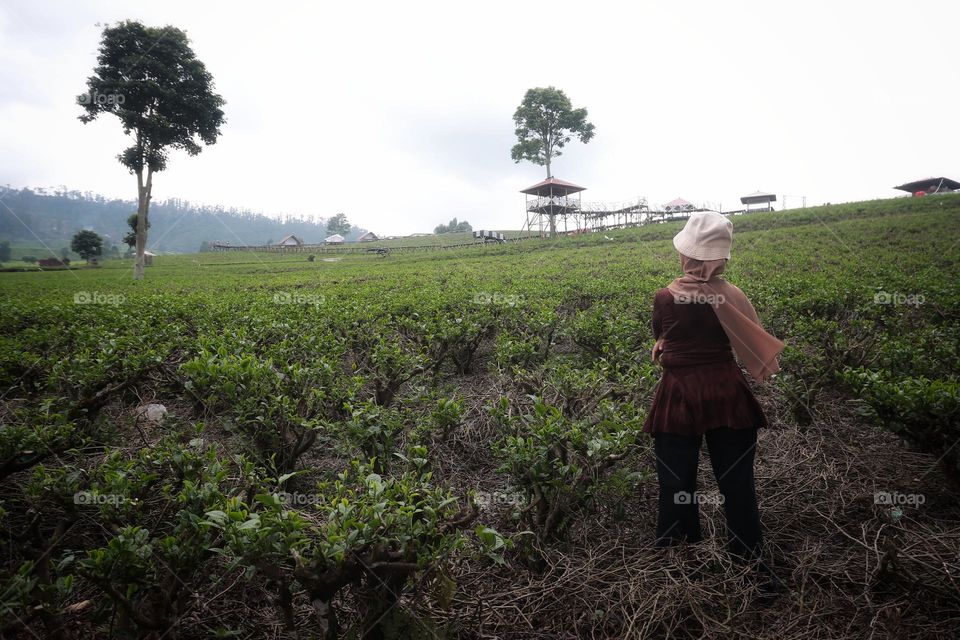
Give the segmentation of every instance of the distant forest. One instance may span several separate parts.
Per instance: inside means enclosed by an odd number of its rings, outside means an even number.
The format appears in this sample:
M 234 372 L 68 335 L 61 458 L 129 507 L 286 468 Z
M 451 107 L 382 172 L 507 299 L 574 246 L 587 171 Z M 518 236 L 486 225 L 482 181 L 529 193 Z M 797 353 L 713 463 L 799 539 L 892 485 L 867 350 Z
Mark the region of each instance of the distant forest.
M 121 253 L 127 249 L 122 239 L 128 231 L 127 218 L 136 211 L 136 201 L 111 199 L 89 192 L 70 191 L 63 187 L 55 189 L 31 188 L 16 189 L 0 186 L 0 241 L 7 240 L 14 244 L 46 244 L 52 247 L 66 246 L 75 233 L 84 229 L 93 230 L 104 238 L 104 249 L 117 245 Z M 289 234 L 294 234 L 307 243 L 320 243 L 326 236 L 326 218 L 313 219 L 293 217 L 276 218 L 250 210 L 193 204 L 179 199 L 151 202 L 149 217 L 148 249 L 154 252 L 198 252 L 209 242 L 223 241 L 233 244 L 257 244 L 276 243 Z M 349 234 L 343 234 L 348 241 L 356 239 L 365 229 L 352 227 Z

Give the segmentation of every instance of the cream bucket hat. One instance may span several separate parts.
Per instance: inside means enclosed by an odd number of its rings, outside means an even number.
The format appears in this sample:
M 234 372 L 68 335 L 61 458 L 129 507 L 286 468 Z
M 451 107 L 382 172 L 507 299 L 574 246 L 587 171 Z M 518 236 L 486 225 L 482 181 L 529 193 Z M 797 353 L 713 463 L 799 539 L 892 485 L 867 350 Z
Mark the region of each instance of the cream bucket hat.
M 729 259 L 732 240 L 733 225 L 727 217 L 717 212 L 692 212 L 683 229 L 673 237 L 673 246 L 683 255 L 699 260 Z

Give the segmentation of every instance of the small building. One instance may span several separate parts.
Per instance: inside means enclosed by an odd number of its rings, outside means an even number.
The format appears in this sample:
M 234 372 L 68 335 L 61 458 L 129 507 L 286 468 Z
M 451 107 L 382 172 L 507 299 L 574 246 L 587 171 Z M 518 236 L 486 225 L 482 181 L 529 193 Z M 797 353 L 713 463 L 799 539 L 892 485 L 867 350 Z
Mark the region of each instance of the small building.
M 369 242 L 381 240 L 373 231 L 369 231 L 358 237 L 358 242 Z
M 916 196 L 921 196 L 938 193 L 948 193 L 960 189 L 960 182 L 944 177 L 938 177 L 936 178 L 928 178 L 907 183 L 894 187 L 895 189 L 908 192 Z
M 144 251 L 144 266 L 151 266 L 153 263 L 153 258 L 157 255 L 152 252 L 148 251 Z
M 334 234 L 325 238 L 325 244 L 332 245 L 343 244 L 345 240 L 343 236 L 339 234 Z
M 67 258 L 57 259 L 59 258 L 44 258 L 38 260 L 37 263 L 40 267 L 62 267 L 69 266 L 70 260 Z
M 504 235 L 501 232 L 488 230 L 481 230 L 477 231 L 473 231 L 473 239 L 482 239 L 485 243 L 488 242 L 504 243 L 506 239 Z
M 740 198 L 741 202 L 745 207 L 745 211 L 772 211 L 774 202 L 778 199 L 775 194 L 757 191 Z
M 279 241 L 278 245 L 288 247 L 294 247 L 303 245 L 304 243 L 302 239 L 291 233 Z

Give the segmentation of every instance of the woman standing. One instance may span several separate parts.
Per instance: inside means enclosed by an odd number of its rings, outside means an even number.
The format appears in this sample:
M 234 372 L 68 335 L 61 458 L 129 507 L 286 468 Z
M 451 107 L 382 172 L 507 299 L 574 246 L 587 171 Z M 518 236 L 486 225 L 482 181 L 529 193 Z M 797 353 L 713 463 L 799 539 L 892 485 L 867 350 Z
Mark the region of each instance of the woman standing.
M 656 546 L 672 546 L 682 541 L 695 542 L 701 539 L 697 485 L 697 469 L 701 442 L 705 438 L 725 511 L 729 550 L 739 562 L 757 558 L 762 538 L 755 491 L 753 469 L 757 430 L 768 423 L 736 361 L 735 355 L 755 380 L 764 380 L 779 370 L 777 359 L 785 344 L 763 330 L 753 306 L 741 290 L 720 277 L 730 256 L 732 224 L 725 216 L 714 212 L 693 213 L 683 229 L 673 239 L 684 275 L 656 292 L 652 320 L 655 343 L 651 357 L 664 369 L 643 429 L 653 436 L 659 487 L 659 510 Z

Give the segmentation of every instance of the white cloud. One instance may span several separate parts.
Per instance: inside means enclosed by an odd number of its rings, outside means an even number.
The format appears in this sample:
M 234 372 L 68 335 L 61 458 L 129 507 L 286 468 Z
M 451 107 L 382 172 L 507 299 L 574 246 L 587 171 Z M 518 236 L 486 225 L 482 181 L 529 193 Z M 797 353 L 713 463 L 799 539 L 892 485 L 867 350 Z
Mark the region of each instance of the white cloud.
M 645 194 L 655 204 L 677 197 L 735 207 L 738 196 L 756 189 L 807 196 L 810 203 L 892 195 L 890 186 L 909 179 L 958 172 L 949 118 L 957 111 L 958 88 L 948 67 L 956 53 L 954 31 L 960 9 L 954 2 L 919 1 L 909 5 L 873 1 L 782 3 L 761 2 L 545 3 L 337 3 L 295 4 L 166 2 L 147 6 L 118 2 L 78 2 L 45 8 L 35 0 L 12 0 L 0 8 L 0 117 L 6 125 L 0 144 L 0 184 L 59 185 L 133 198 L 133 180 L 115 160 L 126 141 L 115 121 L 81 125 L 74 99 L 94 65 L 101 23 L 128 18 L 185 28 L 227 102 L 222 140 L 196 157 L 177 156 L 156 180 L 156 197 L 326 217 L 342 210 L 353 223 L 384 233 L 419 232 L 455 216 L 469 219 L 476 228 L 518 228 L 523 220 L 521 189 L 542 177 L 542 168 L 510 161 L 513 111 L 528 87 L 552 84 L 566 90 L 576 106 L 587 106 L 598 135 L 589 145 L 571 144 L 555 165 L 555 175 L 589 187 L 584 199 L 618 201 Z

